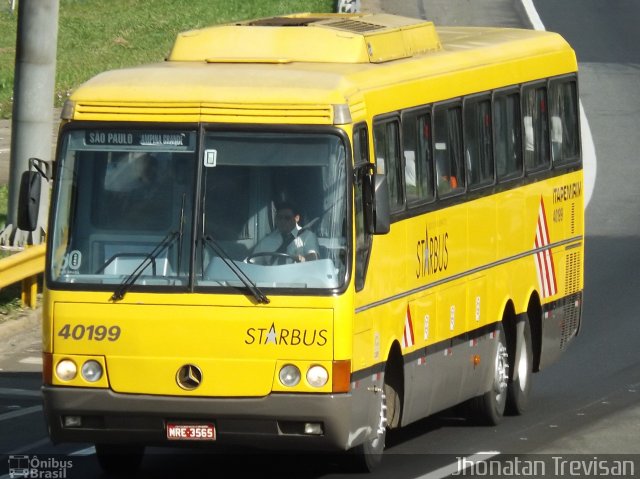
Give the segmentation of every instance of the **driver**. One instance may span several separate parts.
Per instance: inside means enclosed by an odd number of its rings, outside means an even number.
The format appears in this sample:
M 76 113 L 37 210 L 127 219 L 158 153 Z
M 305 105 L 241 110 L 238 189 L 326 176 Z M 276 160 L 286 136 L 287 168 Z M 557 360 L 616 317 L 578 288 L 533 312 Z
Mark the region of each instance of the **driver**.
M 317 237 L 312 231 L 299 226 L 300 215 L 291 203 L 287 203 L 277 204 L 275 220 L 276 229 L 262 239 L 253 250 L 252 255 L 260 253 L 274 253 L 273 255 L 263 254 L 264 261 L 255 261 L 264 264 L 287 264 L 286 254 L 298 262 L 302 262 L 317 259 L 319 248 Z

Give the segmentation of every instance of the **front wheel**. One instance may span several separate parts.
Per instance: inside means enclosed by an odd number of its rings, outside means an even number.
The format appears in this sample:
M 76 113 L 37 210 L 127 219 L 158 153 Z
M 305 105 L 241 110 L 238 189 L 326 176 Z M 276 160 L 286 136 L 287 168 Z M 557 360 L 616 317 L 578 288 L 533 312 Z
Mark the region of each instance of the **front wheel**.
M 351 455 L 350 460 L 351 466 L 358 472 L 372 472 L 381 465 L 384 450 L 387 428 L 387 392 L 390 388 L 385 384 L 382 390 L 376 392 L 378 403 L 378 414 L 376 418 L 375 430 L 373 431 L 375 435 L 359 445 L 354 447 L 350 452 Z

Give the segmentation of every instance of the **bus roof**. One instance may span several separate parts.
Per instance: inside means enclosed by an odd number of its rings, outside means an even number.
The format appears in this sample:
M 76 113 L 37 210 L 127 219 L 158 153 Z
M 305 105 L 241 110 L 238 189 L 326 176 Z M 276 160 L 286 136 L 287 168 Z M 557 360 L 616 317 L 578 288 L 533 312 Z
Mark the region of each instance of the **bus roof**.
M 577 70 L 574 50 L 556 33 L 519 29 L 468 27 L 434 27 L 432 22 L 387 14 L 301 14 L 234 23 L 179 33 L 166 62 L 101 73 L 81 86 L 70 97 L 74 106 L 73 119 L 164 121 L 211 121 L 333 124 L 337 122 L 333 105 L 349 105 L 353 116 L 363 112 L 365 95 L 382 88 L 414 82 L 436 81 L 447 75 L 455 75 L 457 81 L 446 81 L 433 90 L 433 101 Z M 487 69 L 487 75 L 476 75 L 481 69 Z
M 294 62 L 351 63 L 378 63 L 404 58 L 439 49 L 440 45 L 433 24 L 422 20 L 386 14 L 369 15 L 311 14 L 294 15 L 253 20 L 189 31 L 179 34 L 169 57 L 170 61 L 247 62 L 287 63 Z

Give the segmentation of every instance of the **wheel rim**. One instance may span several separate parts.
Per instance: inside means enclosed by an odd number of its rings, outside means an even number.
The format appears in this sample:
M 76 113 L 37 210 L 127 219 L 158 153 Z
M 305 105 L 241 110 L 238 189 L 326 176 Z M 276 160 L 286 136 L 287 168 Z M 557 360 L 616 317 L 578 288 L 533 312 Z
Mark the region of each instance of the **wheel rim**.
M 380 392 L 381 396 L 378 423 L 376 427 L 376 437 L 371 441 L 371 445 L 376 449 L 379 447 L 381 442 L 383 447 L 386 433 L 387 417 L 386 394 L 383 388 Z
M 498 346 L 496 361 L 496 365 L 494 381 L 494 390 L 496 397 L 496 402 L 500 405 L 506 398 L 506 393 L 508 382 L 508 371 L 509 367 L 508 362 L 508 355 L 507 350 L 504 344 L 501 341 Z
M 523 341 L 522 348 L 519 360 L 518 367 L 518 380 L 521 390 L 525 390 L 529 379 L 529 368 L 528 353 L 526 341 Z

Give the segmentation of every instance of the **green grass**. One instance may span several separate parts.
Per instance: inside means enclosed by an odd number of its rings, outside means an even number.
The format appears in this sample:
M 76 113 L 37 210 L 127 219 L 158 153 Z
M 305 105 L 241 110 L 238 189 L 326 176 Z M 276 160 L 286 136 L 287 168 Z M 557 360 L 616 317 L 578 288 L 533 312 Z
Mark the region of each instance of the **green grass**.
M 17 314 L 18 314 L 24 310 L 21 300 L 21 286 L 19 283 L 0 290 L 0 323 L 15 318 Z
M 100 72 L 110 69 L 163 60 L 167 55 L 178 32 L 220 23 L 289 13 L 310 12 L 335 12 L 335 0 L 98 0 L 60 0 L 56 72 L 55 105 L 60 107 L 68 96 L 78 85 Z M 7 7 L 0 6 L 0 118 L 10 118 L 12 111 L 12 103 L 17 23 L 17 10 L 12 14 Z

